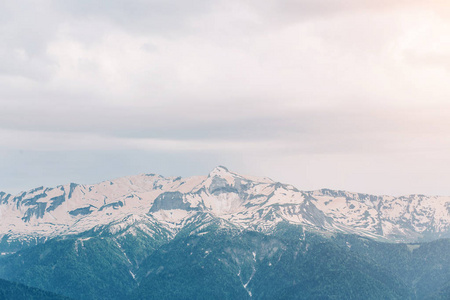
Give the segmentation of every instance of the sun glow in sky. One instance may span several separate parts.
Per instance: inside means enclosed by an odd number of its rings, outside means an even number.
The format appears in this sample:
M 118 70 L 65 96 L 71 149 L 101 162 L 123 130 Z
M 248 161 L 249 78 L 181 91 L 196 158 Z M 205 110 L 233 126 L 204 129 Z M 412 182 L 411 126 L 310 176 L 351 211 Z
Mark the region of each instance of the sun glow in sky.
M 0 1 L 0 190 L 12 193 L 42 185 L 51 186 L 70 182 L 89 183 L 142 172 L 185 176 L 206 174 L 218 164 L 237 172 L 271 177 L 275 180 L 291 183 L 300 189 L 332 188 L 380 194 L 450 194 L 450 1 L 299 0 L 237 1 L 206 0 L 194 1 L 83 1 Z

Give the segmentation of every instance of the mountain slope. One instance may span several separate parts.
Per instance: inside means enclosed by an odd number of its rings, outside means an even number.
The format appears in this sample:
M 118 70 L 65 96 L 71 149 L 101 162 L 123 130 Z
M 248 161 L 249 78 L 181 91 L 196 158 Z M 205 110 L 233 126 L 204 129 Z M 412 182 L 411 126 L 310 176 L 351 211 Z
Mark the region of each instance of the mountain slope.
M 106 227 L 102 226 L 82 234 L 56 238 L 2 257 L 0 261 L 0 277 L 59 293 L 77 299 L 200 299 L 213 297 L 223 299 L 318 299 L 322 298 L 347 299 L 423 299 L 433 296 L 440 289 L 443 294 L 450 279 L 450 240 L 440 240 L 429 243 L 413 244 L 401 244 L 380 242 L 360 236 L 331 233 L 315 232 L 302 226 L 280 221 L 270 233 L 245 230 L 210 214 L 196 212 L 174 236 L 167 232 L 157 230 L 158 223 L 151 219 L 133 219 Z M 151 228 L 160 234 L 147 235 L 150 230 L 139 231 L 135 228 Z
M 20 284 L 0 279 L 0 299 L 5 300 L 15 300 L 19 299 L 38 300 L 68 300 L 70 299 L 56 294 L 33 288 Z
M 136 287 L 136 283 L 130 271 L 130 264 L 119 248 L 115 245 L 113 240 L 94 238 L 82 241 L 70 239 L 64 240 L 53 240 L 22 251 L 1 261 L 1 276 L 5 278 L 32 286 L 68 296 L 74 299 L 124 299 L 129 292 Z
M 270 232 L 279 222 L 286 221 L 292 224 L 298 224 L 316 230 L 357 234 L 381 240 L 410 242 L 450 237 L 450 197 L 428 197 L 421 195 L 414 195 L 403 197 L 377 196 L 330 190 L 300 191 L 290 185 L 278 183 L 266 178 L 258 178 L 240 175 L 229 171 L 223 167 L 217 167 L 209 175 L 186 178 L 165 178 L 159 175 L 147 174 L 122 178 L 93 185 L 83 185 L 71 184 L 54 188 L 38 188 L 15 196 L 0 193 L 0 252 L 9 253 L 54 237 L 78 234 L 103 226 L 119 223 L 130 218 L 140 219 L 149 217 L 173 235 L 182 229 L 188 219 L 199 212 L 210 214 L 236 227 L 264 232 Z
M 141 247 L 130 247 L 125 250 L 114 236 L 83 238 L 54 239 L 5 257 L 1 260 L 1 277 L 19 281 L 31 286 L 43 288 L 77 299 L 207 299 L 215 298 L 224 299 L 309 299 L 324 298 L 332 296 L 336 299 L 415 299 L 406 281 L 358 251 L 351 251 L 346 244 L 342 245 L 334 238 L 306 231 L 301 227 L 281 222 L 270 235 L 253 231 L 241 231 L 235 228 L 225 228 L 212 220 L 204 224 L 197 223 L 205 230 L 196 234 L 181 232 L 174 238 L 156 248 L 146 248 L 147 256 L 136 265 L 129 258 L 138 256 L 132 253 L 142 251 Z M 375 242 L 376 246 L 389 248 L 398 245 Z M 406 264 L 404 268 L 415 267 Z
M 404 197 L 376 196 L 331 190 L 301 191 L 292 186 L 268 179 L 240 175 L 218 166 L 208 176 L 167 178 L 152 174 L 127 177 L 92 185 L 71 184 L 54 188 L 39 188 L 14 196 L 0 193 L 0 277 L 77 299 L 190 299 L 195 298 L 246 299 L 424 299 L 428 297 L 445 297 L 450 279 L 450 239 L 449 197 L 431 197 L 416 195 Z
M 385 271 L 359 257 L 358 255 L 336 245 L 330 240 L 314 234 L 303 235 L 301 227 L 287 227 L 285 232 L 278 232 L 274 235 L 267 235 L 256 232 L 217 232 L 177 239 L 166 245 L 151 255 L 144 263 L 140 274 L 141 282 L 135 294 L 136 299 L 209 299 L 213 297 L 221 299 L 313 299 L 326 298 L 332 295 L 337 299 L 403 299 L 409 295 L 409 291 L 403 283 Z

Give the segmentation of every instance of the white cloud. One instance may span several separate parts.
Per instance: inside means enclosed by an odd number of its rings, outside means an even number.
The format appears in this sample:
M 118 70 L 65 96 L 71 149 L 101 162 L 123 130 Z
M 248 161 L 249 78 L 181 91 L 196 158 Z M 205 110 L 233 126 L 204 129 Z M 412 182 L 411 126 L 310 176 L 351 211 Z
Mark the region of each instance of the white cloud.
M 450 27 L 447 2 L 441 1 L 270 1 L 197 1 L 186 3 L 175 1 L 42 1 L 0 2 L 0 144 L 9 151 L 72 151 L 135 150 L 179 153 L 209 151 L 228 157 L 239 155 L 243 161 L 258 157 L 265 162 L 264 176 L 279 168 L 276 161 L 284 161 L 280 165 L 304 163 L 308 155 L 327 156 L 327 164 L 335 157 L 356 155 L 363 166 L 381 153 L 389 162 L 400 152 L 410 152 L 411 161 L 402 161 L 406 171 L 410 163 L 420 165 L 420 156 L 438 152 L 444 159 L 450 128 L 448 122 L 450 110 L 449 63 L 448 59 Z M 339 167 L 346 175 L 358 169 L 358 165 L 349 163 Z M 309 170 L 319 180 L 319 174 L 325 170 L 325 164 L 317 164 Z M 369 177 L 375 182 L 381 177 L 375 170 Z M 337 185 L 330 176 L 324 184 Z M 401 189 L 408 190 L 406 181 Z

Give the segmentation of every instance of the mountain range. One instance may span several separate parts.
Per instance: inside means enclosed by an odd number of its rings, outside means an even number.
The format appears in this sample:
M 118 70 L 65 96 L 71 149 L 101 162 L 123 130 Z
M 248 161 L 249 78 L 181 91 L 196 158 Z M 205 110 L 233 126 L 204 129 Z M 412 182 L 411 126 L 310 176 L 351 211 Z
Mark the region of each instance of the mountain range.
M 121 178 L 92 185 L 69 184 L 51 188 L 41 187 L 15 195 L 0 192 L 0 277 L 75 299 L 210 299 L 214 297 L 225 299 L 445 299 L 450 295 L 450 197 L 417 195 L 401 196 L 380 196 L 325 189 L 313 191 L 302 191 L 291 185 L 277 182 L 272 179 L 240 175 L 219 165 L 207 175 L 184 178 L 145 174 Z

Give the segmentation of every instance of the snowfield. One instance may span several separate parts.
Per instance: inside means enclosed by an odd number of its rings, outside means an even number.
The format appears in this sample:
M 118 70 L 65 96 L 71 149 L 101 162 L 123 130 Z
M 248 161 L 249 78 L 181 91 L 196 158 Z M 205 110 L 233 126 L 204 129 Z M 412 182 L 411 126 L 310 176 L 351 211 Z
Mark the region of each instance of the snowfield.
M 54 237 L 81 233 L 91 230 L 100 230 L 107 227 L 112 233 L 125 230 L 129 233 L 138 230 L 146 231 L 149 235 L 165 233 L 174 235 L 195 220 L 202 218 L 220 220 L 221 226 L 270 232 L 280 221 L 303 225 L 313 230 L 350 233 L 393 242 L 412 242 L 450 237 L 450 197 L 415 195 L 398 197 L 378 196 L 325 189 L 314 191 L 301 191 L 290 185 L 275 182 L 270 179 L 239 175 L 222 167 L 218 167 L 206 176 L 167 178 L 153 174 L 144 174 L 121 178 L 92 185 L 69 184 L 52 188 L 41 187 L 16 195 L 0 193 L 0 236 L 3 242 L 23 241 L 38 242 Z

